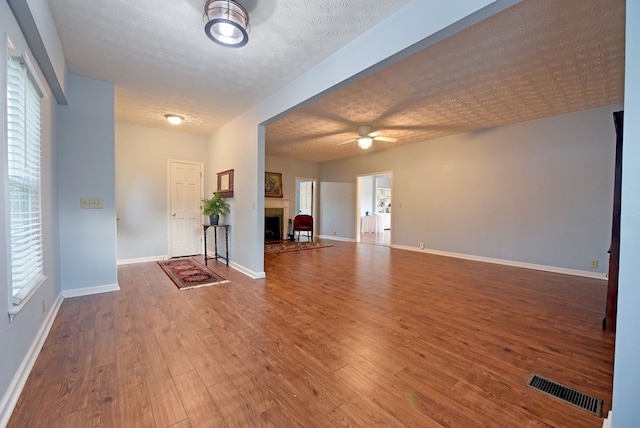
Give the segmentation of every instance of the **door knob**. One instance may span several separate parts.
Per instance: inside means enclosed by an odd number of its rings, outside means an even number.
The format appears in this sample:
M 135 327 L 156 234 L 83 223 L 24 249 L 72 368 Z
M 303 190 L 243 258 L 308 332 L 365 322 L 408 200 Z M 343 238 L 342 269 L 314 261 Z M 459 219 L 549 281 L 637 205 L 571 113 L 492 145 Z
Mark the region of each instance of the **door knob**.
M 172 216 L 175 217 L 176 215 L 176 213 L 173 213 Z

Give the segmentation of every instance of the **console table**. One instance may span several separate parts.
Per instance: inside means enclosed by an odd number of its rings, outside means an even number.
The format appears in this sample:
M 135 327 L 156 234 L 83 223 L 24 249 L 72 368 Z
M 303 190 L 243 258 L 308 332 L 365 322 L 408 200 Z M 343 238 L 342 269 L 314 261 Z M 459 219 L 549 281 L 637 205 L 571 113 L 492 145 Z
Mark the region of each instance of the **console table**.
M 205 266 L 209 259 L 221 259 L 226 261 L 226 265 L 229 266 L 229 240 L 228 242 L 229 225 L 217 225 L 203 224 L 204 242 L 204 254 Z M 207 229 L 211 227 L 214 231 L 214 257 L 208 257 L 207 248 Z M 218 252 L 218 229 L 223 229 L 225 238 L 225 256 L 221 256 Z

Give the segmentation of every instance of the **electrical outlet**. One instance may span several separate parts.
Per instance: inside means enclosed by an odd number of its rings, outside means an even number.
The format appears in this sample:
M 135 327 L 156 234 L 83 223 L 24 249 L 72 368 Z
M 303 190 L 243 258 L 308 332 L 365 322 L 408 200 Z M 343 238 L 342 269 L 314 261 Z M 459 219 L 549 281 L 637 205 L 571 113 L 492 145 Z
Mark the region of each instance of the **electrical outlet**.
M 419 246 L 420 249 L 424 249 L 425 247 L 425 241 L 420 241 Z
M 597 259 L 593 259 L 590 264 L 591 268 L 597 268 L 598 266 L 598 261 Z
M 80 205 L 81 209 L 103 209 L 103 199 L 101 198 L 81 198 L 80 201 Z

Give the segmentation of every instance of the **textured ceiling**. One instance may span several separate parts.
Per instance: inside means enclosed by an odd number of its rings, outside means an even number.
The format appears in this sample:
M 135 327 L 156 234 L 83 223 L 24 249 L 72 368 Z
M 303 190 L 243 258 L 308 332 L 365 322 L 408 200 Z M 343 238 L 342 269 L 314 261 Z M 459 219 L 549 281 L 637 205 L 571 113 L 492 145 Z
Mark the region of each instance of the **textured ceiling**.
M 439 137 L 611 104 L 623 101 L 624 75 L 624 0 L 527 0 L 461 32 L 268 125 L 266 129 L 266 153 L 270 155 L 321 162 L 364 153 L 355 143 L 339 144 L 356 137 L 359 125 L 367 124 L 384 136 L 399 138 L 397 143 L 375 142 L 368 152 L 395 146 L 420 142 Z
M 203 15 L 205 0 L 48 0 L 61 41 L 70 72 L 114 83 L 116 96 L 116 120 L 142 125 L 208 135 L 312 67 L 363 32 L 407 4 L 410 0 L 338 0 L 334 1 L 288 0 L 240 0 L 250 13 L 250 38 L 248 46 L 238 49 L 222 47 L 210 41 L 205 35 Z M 187 120 L 178 128 L 172 128 L 163 118 L 168 112 L 183 115 Z
M 339 145 L 356 137 L 358 126 L 368 124 L 382 135 L 398 138 L 396 143 L 375 142 L 368 152 L 445 136 L 615 103 L 623 100 L 624 66 L 624 0 L 526 0 L 430 47 L 300 109 L 266 126 L 266 154 L 321 162 L 364 153 L 355 142 Z M 116 84 L 116 120 L 207 136 L 405 5 L 410 0 L 240 0 L 250 12 L 251 28 L 249 45 L 239 49 L 224 48 L 211 42 L 204 34 L 203 9 L 206 0 L 48 0 L 71 72 Z M 179 128 L 173 127 L 163 119 L 166 113 L 180 114 L 187 119 Z

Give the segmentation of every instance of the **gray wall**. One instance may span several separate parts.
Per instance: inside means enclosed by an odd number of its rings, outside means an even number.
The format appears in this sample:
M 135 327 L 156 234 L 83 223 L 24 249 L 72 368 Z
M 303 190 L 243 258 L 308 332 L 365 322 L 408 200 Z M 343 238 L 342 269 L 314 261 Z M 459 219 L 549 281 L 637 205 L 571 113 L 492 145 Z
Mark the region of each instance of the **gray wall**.
M 412 49 L 424 48 L 493 14 L 513 4 L 515 0 L 496 2 L 488 0 L 458 0 L 455 7 L 433 7 L 435 3 L 414 1 L 361 35 L 317 65 L 224 126 L 211 136 L 208 169 L 214 172 L 235 168 L 235 196 L 231 204 L 231 217 L 227 219 L 232 228 L 230 235 L 232 251 L 231 257 L 233 266 L 256 278 L 264 276 L 264 178 L 265 167 L 264 124 L 321 94 L 330 92 L 345 84 L 351 79 L 359 78 L 405 55 L 409 55 Z
M 243 213 L 238 222 L 246 227 L 246 232 L 239 241 L 247 266 L 256 271 L 262 267 L 261 214 L 255 212 L 263 193 L 260 184 L 264 170 L 263 135 L 257 125 L 396 52 L 404 46 L 408 46 L 489 2 L 464 1 L 456 8 L 441 8 L 435 17 L 427 8 L 433 5 L 426 2 L 413 2 L 401 13 L 385 21 L 366 36 L 360 38 L 304 76 L 283 89 L 211 139 L 210 156 L 221 160 L 211 163 L 211 172 L 234 168 L 242 173 L 237 189 L 245 191 L 235 206 Z M 637 285 L 640 274 L 637 261 L 640 257 L 639 178 L 635 166 L 640 160 L 640 108 L 638 104 L 640 93 L 636 76 L 640 75 L 639 31 L 635 24 L 640 18 L 640 6 L 637 2 L 627 1 L 627 18 L 625 168 L 623 183 L 622 252 L 620 279 L 620 302 L 617 337 L 613 404 L 616 428 L 633 427 L 640 418 L 640 409 L 637 405 L 637 398 L 640 394 L 640 371 L 637 364 L 640 318 L 640 289 Z M 0 392 L 4 396 L 13 377 L 40 328 L 44 326 L 44 316 L 39 306 L 44 300 L 47 310 L 60 291 L 58 276 L 58 242 L 56 210 L 56 145 L 55 130 L 56 115 L 52 97 L 50 93 L 43 109 L 43 140 L 46 146 L 42 164 L 48 181 L 42 185 L 48 194 L 43 197 L 45 240 L 45 270 L 48 280 L 11 324 L 6 317 L 0 323 L 0 343 L 5 344 L 0 351 Z M 327 221 L 325 234 L 329 235 L 342 216 L 355 218 L 355 205 L 348 205 L 341 211 L 343 202 L 355 200 L 354 179 L 347 171 L 327 171 L 345 177 L 344 181 L 326 181 L 326 203 L 323 212 L 333 217 Z M 6 2 L 0 2 L 0 32 L 7 31 L 19 48 L 28 49 Z M 588 207 L 611 206 L 603 195 L 601 185 L 597 185 L 595 191 L 587 191 L 595 198 Z M 595 230 L 584 230 L 586 236 L 595 232 L 598 241 L 608 241 L 601 229 L 609 226 L 610 219 L 591 224 Z M 384 155 L 371 158 L 381 165 L 397 164 L 394 159 L 386 160 Z M 597 122 L 611 126 L 610 111 L 597 117 Z M 387 166 L 364 168 L 359 173 L 395 169 Z M 408 186 L 407 192 L 421 193 L 422 185 L 418 182 Z M 0 256 L 0 274 L 6 278 L 5 258 Z M 424 25 L 413 25 L 428 13 L 432 19 Z M 81 179 L 90 175 L 81 166 L 75 177 Z M 115 255 L 101 262 L 109 268 L 115 264 Z M 394 193 L 394 205 L 409 199 L 406 195 L 401 199 Z M 392 31 L 405 21 L 406 32 Z M 8 309 L 8 293 L 4 293 L 3 308 Z M 3 205 L 0 217 L 4 225 L 6 209 Z M 591 130 L 595 126 L 583 120 L 582 125 Z M 60 175 L 70 178 L 71 172 L 61 170 Z M 581 152 L 579 158 L 590 159 L 591 155 Z M 71 132 L 78 123 L 71 123 L 67 133 Z M 6 237 L 0 229 L 0 239 L 6 243 Z M 586 188 L 594 184 L 587 176 Z M 400 186 L 394 174 L 394 189 Z M 245 150 L 258 151 L 248 156 Z M 597 217 L 605 217 L 597 208 Z M 596 126 L 598 135 L 604 127 Z M 467 136 L 473 141 L 479 135 Z M 346 236 L 349 232 L 340 232 L 340 236 Z M 62 235 L 67 240 L 74 236 Z M 596 171 L 598 177 L 606 174 Z M 100 221 L 95 227 L 104 226 Z M 605 182 L 611 185 L 611 177 Z M 52 60 L 58 64 L 59 57 Z
M 116 123 L 115 128 L 116 152 L 116 208 L 118 220 L 117 225 L 117 257 L 119 262 L 127 262 L 143 259 L 162 258 L 168 256 L 168 192 L 167 163 L 169 159 L 198 162 L 205 164 L 205 174 L 211 174 L 206 169 L 206 163 L 208 156 L 208 137 L 145 127 L 124 123 Z
M 117 286 L 116 249 L 114 113 L 114 85 L 71 74 L 68 80 L 68 94 L 69 106 L 57 106 L 58 120 L 57 138 L 58 144 L 58 176 L 59 194 L 61 283 L 63 291 Z M 80 209 L 80 198 L 103 198 L 104 209 Z
M 640 261 L 640 170 L 638 166 L 640 162 L 640 79 L 640 29 L 637 24 L 640 20 L 640 2 L 627 0 L 626 19 L 625 107 L 622 192 L 621 238 L 618 307 L 614 375 L 613 400 L 613 428 L 628 428 L 637 427 L 640 420 L 640 369 L 639 365 L 640 345 Z
M 56 140 L 55 136 L 56 120 L 55 100 L 36 64 L 35 65 L 47 97 L 42 102 L 41 114 L 42 160 L 42 208 L 44 263 L 44 274 L 47 278 L 10 323 L 7 315 L 11 305 L 7 261 L 8 239 L 6 227 L 0 227 L 0 276 L 3 290 L 0 294 L 0 306 L 2 313 L 0 320 L 0 397 L 0 426 L 8 420 L 9 414 L 6 406 L 13 399 L 17 399 L 15 385 L 29 374 L 19 371 L 32 345 L 38 338 L 49 314 L 59 300 L 61 290 L 59 275 L 59 256 L 56 167 Z M 0 0 L 0 34 L 7 33 L 15 47 L 21 51 L 26 51 L 33 58 L 18 24 L 6 2 Z M 0 224 L 4 225 L 8 223 L 8 203 L 5 190 L 0 190 Z M 0 69 L 6 70 L 5 41 L 1 37 Z M 6 177 L 6 161 L 3 148 L 0 153 L 0 177 Z M 6 97 L 4 93 L 0 98 L 0 112 L 6 112 Z M 4 123 L 4 119 L 0 123 L 0 144 L 4 147 Z M 0 87 L 5 88 L 4 80 L 0 76 Z
M 331 236 L 337 230 L 340 237 L 352 239 L 356 236 L 352 213 L 356 203 L 354 198 L 336 200 L 336 195 L 329 196 L 325 183 L 355 185 L 357 175 L 389 170 L 393 171 L 393 192 L 392 244 L 417 248 L 420 240 L 425 240 L 427 249 L 534 264 L 601 273 L 606 273 L 610 238 L 615 140 L 612 112 L 623 108 L 616 105 L 552 117 L 414 144 L 321 164 L 320 171 L 322 202 L 332 200 L 332 211 L 324 210 L 319 234 Z M 343 228 L 335 225 L 336 218 L 345 220 L 350 227 Z M 592 259 L 599 259 L 599 267 L 593 270 L 589 264 Z
M 356 219 L 355 221 L 357 190 L 356 183 L 350 182 L 342 182 L 338 181 L 334 182 L 321 180 L 320 189 L 320 218 L 321 230 L 315 233 L 322 235 L 351 240 L 355 240 L 355 236 L 353 233 L 356 227 Z

